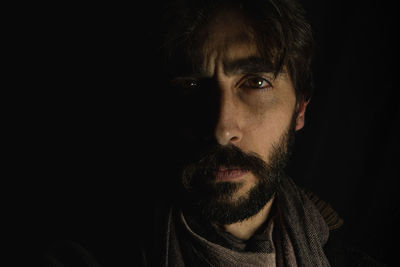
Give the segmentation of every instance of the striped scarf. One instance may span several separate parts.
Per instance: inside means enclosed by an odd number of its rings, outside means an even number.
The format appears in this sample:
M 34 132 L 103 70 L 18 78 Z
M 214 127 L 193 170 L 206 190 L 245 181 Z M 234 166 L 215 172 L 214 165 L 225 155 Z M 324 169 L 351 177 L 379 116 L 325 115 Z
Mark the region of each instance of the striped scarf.
M 169 211 L 165 236 L 165 244 L 163 256 L 163 266 L 170 266 L 286 266 L 290 267 L 295 266 L 330 266 L 322 248 L 327 241 L 329 234 L 329 226 L 316 205 L 310 198 L 310 194 L 297 187 L 289 177 L 283 177 L 282 182 L 276 196 L 276 213 L 271 220 L 266 235 L 271 242 L 264 242 L 265 248 L 249 251 L 241 251 L 233 250 L 207 240 L 207 236 L 201 236 L 191 229 L 182 213 L 179 209 L 173 208 Z

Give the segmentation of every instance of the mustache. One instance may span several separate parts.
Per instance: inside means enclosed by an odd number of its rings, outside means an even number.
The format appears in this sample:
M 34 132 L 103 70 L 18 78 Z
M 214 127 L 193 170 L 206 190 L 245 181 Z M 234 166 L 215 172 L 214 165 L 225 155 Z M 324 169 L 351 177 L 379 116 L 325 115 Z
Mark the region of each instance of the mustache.
M 265 162 L 255 153 L 245 153 L 239 148 L 233 145 L 223 146 L 217 145 L 203 155 L 197 164 L 201 167 L 213 170 L 213 171 L 217 170 L 222 166 L 228 168 L 236 168 L 246 170 L 252 170 L 261 166 L 265 166 Z
M 229 169 L 239 169 L 253 172 L 255 175 L 265 173 L 269 167 L 265 161 L 257 154 L 253 152 L 248 153 L 244 152 L 239 148 L 233 145 L 221 146 L 223 145 L 216 145 L 201 156 L 199 160 L 186 166 L 183 171 L 183 181 L 185 185 L 191 184 L 193 179 L 200 179 L 204 182 L 204 179 L 212 179 L 216 172 L 221 167 Z

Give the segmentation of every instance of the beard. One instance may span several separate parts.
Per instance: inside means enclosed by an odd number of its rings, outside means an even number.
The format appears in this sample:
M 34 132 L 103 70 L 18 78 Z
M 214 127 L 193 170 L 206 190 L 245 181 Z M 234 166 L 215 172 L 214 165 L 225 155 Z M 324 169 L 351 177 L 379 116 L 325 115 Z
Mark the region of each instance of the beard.
M 294 141 L 294 126 L 292 122 L 289 128 L 281 137 L 277 143 L 272 146 L 272 150 L 267 163 L 255 153 L 245 153 L 237 147 L 232 145 L 223 146 L 218 145 L 206 152 L 197 162 L 186 165 L 183 169 L 182 174 L 182 182 L 184 194 L 183 205 L 184 212 L 201 220 L 205 220 L 214 223 L 225 225 L 243 221 L 257 214 L 276 193 L 281 181 L 290 153 L 290 149 Z M 238 192 L 242 187 L 244 182 L 215 182 L 215 174 L 221 167 L 231 169 L 238 169 L 252 173 L 257 180 L 250 190 L 241 196 L 237 196 Z

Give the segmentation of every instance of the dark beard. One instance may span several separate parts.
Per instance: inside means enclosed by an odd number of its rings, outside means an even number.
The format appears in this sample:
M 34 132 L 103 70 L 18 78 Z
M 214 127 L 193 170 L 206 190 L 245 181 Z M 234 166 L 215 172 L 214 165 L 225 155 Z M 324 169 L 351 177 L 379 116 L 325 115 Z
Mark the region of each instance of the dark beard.
M 272 147 L 272 152 L 269 158 L 268 164 L 255 153 L 245 153 L 235 146 L 231 145 L 225 146 L 217 146 L 206 154 L 196 163 L 186 166 L 183 171 L 182 180 L 185 193 L 185 198 L 183 202 L 184 212 L 201 219 L 220 224 L 231 224 L 237 222 L 243 221 L 257 214 L 275 194 L 280 183 L 289 156 L 290 148 L 294 140 L 294 128 L 292 124 L 290 129 L 282 136 L 277 144 Z M 234 182 L 215 182 L 215 171 L 221 167 L 232 168 L 250 171 L 256 178 L 257 182 L 248 193 L 234 200 L 235 193 L 242 187 L 242 183 Z

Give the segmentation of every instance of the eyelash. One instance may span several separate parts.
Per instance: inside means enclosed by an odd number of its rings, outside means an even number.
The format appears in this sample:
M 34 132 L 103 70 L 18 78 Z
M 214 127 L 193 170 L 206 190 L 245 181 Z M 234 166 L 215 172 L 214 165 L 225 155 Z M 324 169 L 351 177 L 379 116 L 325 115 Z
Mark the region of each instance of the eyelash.
M 267 79 L 257 75 L 247 75 L 241 79 L 238 83 L 238 87 L 251 90 L 267 90 L 273 87 L 271 82 Z M 197 89 L 199 86 L 199 81 L 195 79 L 191 79 L 185 80 L 178 80 L 174 82 L 174 85 L 180 87 L 185 93 L 189 93 L 193 90 Z M 252 80 L 260 82 L 267 84 L 260 87 L 258 86 L 252 86 L 248 84 L 247 85 L 245 84 Z
M 199 81 L 195 79 L 178 79 L 173 81 L 172 81 L 171 85 L 176 88 L 179 89 L 180 93 L 181 93 L 185 95 L 190 95 L 197 89 L 199 85 Z
M 252 76 L 245 76 L 242 80 L 239 87 L 247 89 L 256 90 L 267 90 L 271 88 L 272 88 L 272 86 L 271 82 L 267 79 L 259 76 L 255 76 L 251 75 Z M 258 80 L 258 82 L 266 83 L 266 85 L 260 87 L 256 86 L 246 85 L 250 80 L 256 81 L 254 80 Z

